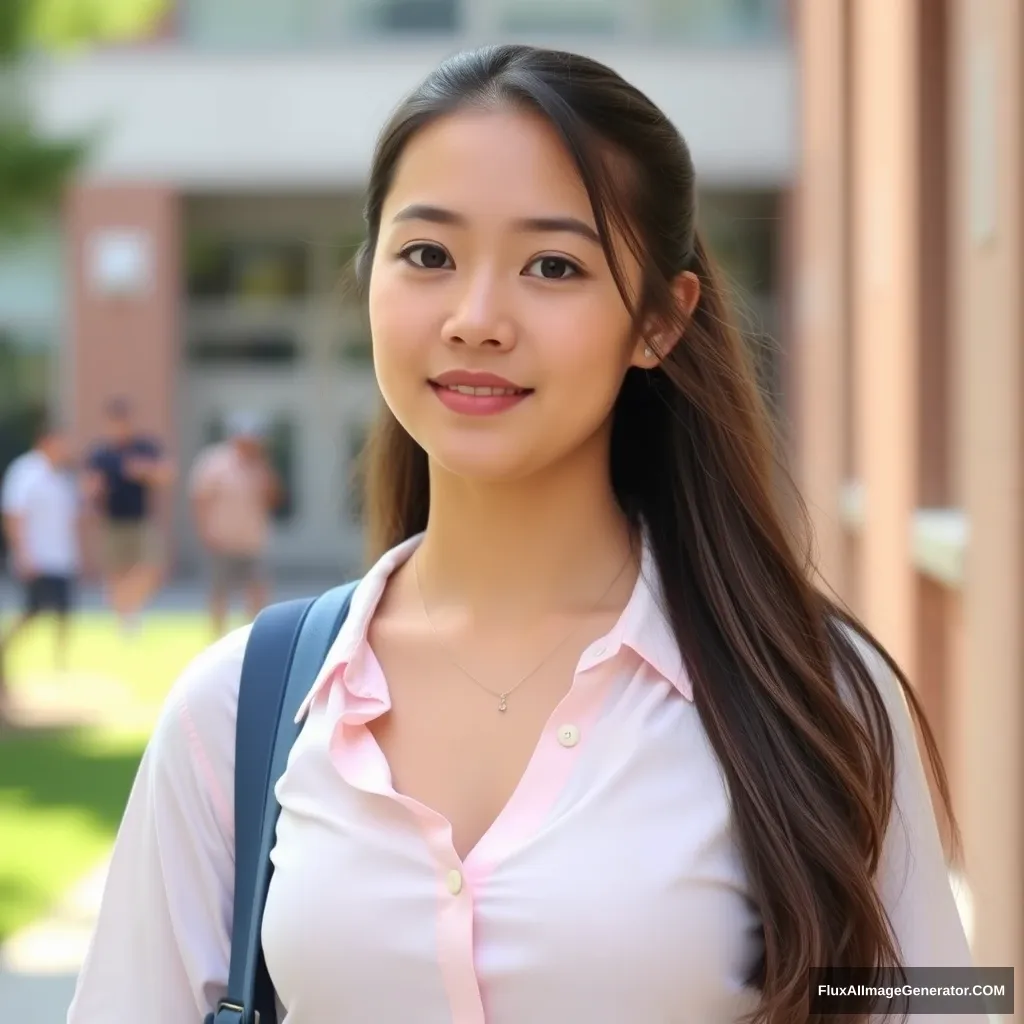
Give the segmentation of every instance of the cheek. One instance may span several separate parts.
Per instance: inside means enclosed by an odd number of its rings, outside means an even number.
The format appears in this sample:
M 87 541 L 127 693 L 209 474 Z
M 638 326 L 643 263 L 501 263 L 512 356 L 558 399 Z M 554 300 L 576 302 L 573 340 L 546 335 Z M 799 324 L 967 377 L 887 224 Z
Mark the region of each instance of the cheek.
M 630 324 L 627 316 L 611 304 L 579 304 L 563 322 L 550 324 L 546 332 L 549 371 L 557 378 L 560 391 L 570 390 L 578 395 L 575 406 L 606 406 L 617 394 L 629 362 L 630 350 Z
M 431 332 L 432 312 L 410 289 L 404 288 L 385 272 L 371 279 L 368 301 L 369 320 L 375 363 L 379 375 L 399 369 L 418 353 L 424 353 Z

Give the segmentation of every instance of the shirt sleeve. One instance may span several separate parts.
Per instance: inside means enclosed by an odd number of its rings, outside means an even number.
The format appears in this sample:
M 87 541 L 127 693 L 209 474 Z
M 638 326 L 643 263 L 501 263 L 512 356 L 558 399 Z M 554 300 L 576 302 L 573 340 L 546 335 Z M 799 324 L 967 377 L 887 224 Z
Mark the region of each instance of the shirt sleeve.
M 96 926 L 68 1015 L 67 1024 L 113 1024 L 144 1018 L 152 1024 L 200 1023 L 226 992 L 230 951 L 234 858 L 233 814 L 234 730 L 241 663 L 248 632 L 247 628 L 233 632 L 196 658 L 175 684 L 145 750 L 116 840 Z
M 895 762 L 894 807 L 884 843 L 877 878 L 877 888 L 890 919 L 902 955 L 901 962 L 908 968 L 930 967 L 941 968 L 973 966 L 971 953 L 951 884 L 949 872 L 910 709 L 899 681 L 878 653 L 858 638 L 856 642 L 878 687 L 892 724 Z M 913 1019 L 920 1024 L 947 1024 L 954 1021 L 988 1024 L 986 1014 L 917 1014 Z
M 26 476 L 24 464 L 19 461 L 15 461 L 8 468 L 3 478 L 3 482 L 0 488 L 0 509 L 4 515 L 19 515 L 23 514 L 26 492 Z

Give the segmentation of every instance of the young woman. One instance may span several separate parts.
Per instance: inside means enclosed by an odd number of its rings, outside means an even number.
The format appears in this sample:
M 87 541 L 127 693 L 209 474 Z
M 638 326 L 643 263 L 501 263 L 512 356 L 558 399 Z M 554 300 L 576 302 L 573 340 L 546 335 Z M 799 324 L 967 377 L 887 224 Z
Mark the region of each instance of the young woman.
M 700 1024 L 856 1020 L 808 1008 L 808 970 L 819 966 L 946 966 L 970 963 L 913 728 L 917 718 L 940 781 L 944 778 L 914 694 L 879 644 L 815 588 L 777 508 L 771 435 L 750 367 L 696 228 L 694 168 L 680 134 L 648 99 L 606 67 L 575 55 L 510 45 L 459 55 L 438 68 L 399 109 L 378 143 L 366 203 L 368 237 L 358 263 L 368 287 L 376 375 L 386 404 L 369 449 L 367 523 L 376 557 L 301 712 L 305 725 L 278 790 L 282 808 L 263 935 L 264 952 L 288 1024 Z M 175 687 L 148 749 L 121 828 L 93 947 L 79 984 L 69 1024 L 114 1024 L 144 1015 L 159 1024 L 199 1022 L 224 993 L 228 964 L 233 862 L 233 741 L 244 629 L 202 653 Z

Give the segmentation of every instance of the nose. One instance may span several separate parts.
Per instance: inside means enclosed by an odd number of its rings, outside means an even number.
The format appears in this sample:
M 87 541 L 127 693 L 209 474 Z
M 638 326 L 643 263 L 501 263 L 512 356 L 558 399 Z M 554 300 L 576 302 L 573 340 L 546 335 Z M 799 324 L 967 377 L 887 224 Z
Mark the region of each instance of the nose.
M 502 291 L 493 274 L 481 272 L 467 279 L 453 311 L 444 324 L 443 333 L 445 342 L 473 347 L 488 347 L 496 349 L 511 349 L 515 344 L 516 334 L 513 320 L 507 313 Z

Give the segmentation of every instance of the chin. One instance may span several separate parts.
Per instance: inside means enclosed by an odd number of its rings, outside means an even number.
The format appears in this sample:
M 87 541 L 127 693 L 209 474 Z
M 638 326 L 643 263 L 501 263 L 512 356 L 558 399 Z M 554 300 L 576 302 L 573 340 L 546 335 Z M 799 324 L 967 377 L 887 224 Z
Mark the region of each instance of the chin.
M 441 444 L 424 446 L 430 460 L 446 473 L 463 480 L 485 484 L 511 483 L 527 478 L 543 468 L 531 454 L 521 450 L 510 450 L 507 446 L 477 444 Z

